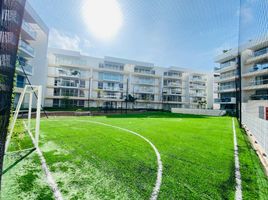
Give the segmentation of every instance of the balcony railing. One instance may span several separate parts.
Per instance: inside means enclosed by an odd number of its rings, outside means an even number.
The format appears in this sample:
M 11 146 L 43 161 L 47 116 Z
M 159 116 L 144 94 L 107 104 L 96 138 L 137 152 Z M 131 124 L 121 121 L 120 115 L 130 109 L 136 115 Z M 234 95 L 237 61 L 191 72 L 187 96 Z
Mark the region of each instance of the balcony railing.
M 134 83 L 139 84 L 143 84 L 150 85 L 154 85 L 155 81 L 154 83 L 154 80 L 138 80 Z
M 20 40 L 19 43 L 19 48 L 21 49 L 31 56 L 34 57 L 35 52 L 33 47 L 32 47 L 28 44 L 22 40 Z
M 232 61 L 230 62 L 225 63 L 219 65 L 221 66 L 214 67 L 215 72 L 216 71 L 221 70 L 228 67 L 235 66 L 236 64 L 236 62 L 234 61 Z
M 254 57 L 262 56 L 263 55 L 267 53 L 268 53 L 268 47 L 255 51 L 253 55 L 254 55 Z
M 135 68 L 134 71 L 135 73 L 146 74 L 155 75 L 155 71 L 154 70 L 150 70 L 138 69 Z
M 103 87 L 103 90 L 112 91 L 122 91 L 123 89 L 124 88 L 114 87 Z
M 232 78 L 239 75 L 238 74 L 237 72 L 234 73 L 229 73 L 225 75 L 223 74 L 224 75 L 220 75 L 220 79 L 225 79 Z
M 268 63 L 264 63 L 262 64 L 258 64 L 252 67 L 247 70 L 247 73 L 255 72 L 259 71 L 266 70 L 268 69 Z
M 23 21 L 22 25 L 22 29 L 26 32 L 34 39 L 36 39 L 37 35 L 37 32 L 33 30 L 33 29 L 27 22 Z
M 234 97 L 224 97 L 226 98 L 214 99 L 215 104 L 216 103 L 226 103 L 235 104 L 236 102 L 236 98 Z
M 135 89 L 134 92 L 137 93 L 154 93 L 154 89 Z
M 22 64 L 18 66 L 18 70 L 23 72 L 23 69 L 26 73 L 31 74 L 33 73 L 33 69 L 32 65 L 31 65 L 27 63 L 23 64 Z
M 124 70 L 124 66 L 113 66 L 101 63 L 99 64 L 99 68 L 104 69 L 112 70 L 117 71 L 123 71 Z
M 254 94 L 256 95 L 251 95 L 250 99 L 251 97 L 251 100 L 268 100 L 268 94 L 258 94 L 260 95 Z
M 190 93 L 190 97 L 191 96 L 203 97 L 206 96 L 206 93 Z
M 178 78 L 182 78 L 182 74 L 166 73 L 164 73 L 164 77 L 171 77 Z
M 262 79 L 260 80 L 255 80 L 251 81 L 248 85 L 245 86 L 253 86 L 264 85 L 268 84 L 268 79 Z
M 182 83 L 178 82 L 170 82 L 163 85 L 166 87 L 170 87 L 177 86 L 178 87 L 182 85 Z
M 192 77 L 191 76 L 190 81 L 195 82 L 204 82 L 208 80 L 205 78 L 203 78 L 199 77 L 201 78 Z
M 232 86 L 227 85 L 225 86 L 221 86 L 219 87 L 219 91 L 227 90 L 231 90 L 236 89 L 235 86 L 230 85 Z

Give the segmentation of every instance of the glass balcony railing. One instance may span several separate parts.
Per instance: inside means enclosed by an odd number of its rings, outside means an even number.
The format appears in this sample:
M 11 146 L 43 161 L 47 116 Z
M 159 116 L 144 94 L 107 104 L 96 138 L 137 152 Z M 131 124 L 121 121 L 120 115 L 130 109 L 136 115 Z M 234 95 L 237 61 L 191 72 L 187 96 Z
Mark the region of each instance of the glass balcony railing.
M 137 84 L 141 84 L 154 85 L 154 80 L 137 80 L 136 82 Z
M 137 89 L 133 91 L 136 93 L 154 93 L 154 89 Z
M 22 25 L 22 29 L 26 32 L 34 39 L 36 39 L 37 35 L 37 32 L 33 30 L 33 29 L 27 22 L 23 21 Z
M 231 78 L 239 75 L 238 74 L 237 72 L 233 73 L 223 74 L 220 75 L 220 79 L 226 79 Z
M 136 68 L 135 67 L 134 72 L 137 73 L 144 74 L 155 75 L 155 71 L 153 70 L 148 70 Z
M 255 95 L 251 95 L 251 98 L 250 96 L 251 100 L 268 100 L 268 94 L 253 94 Z
M 201 77 L 192 77 L 191 76 L 190 81 L 197 81 L 204 82 L 208 79 Z
M 34 57 L 35 52 L 33 47 L 32 47 L 28 44 L 22 40 L 20 40 L 19 43 L 19 48 L 31 56 Z
M 170 82 L 168 83 L 164 83 L 164 86 L 167 87 L 177 86 L 181 86 L 183 84 L 179 82 Z
M 246 71 L 249 73 L 251 72 L 255 72 L 264 70 L 268 69 L 268 63 L 264 63 L 260 64 L 257 64 L 254 66 L 248 69 L 250 70 Z
M 196 96 L 201 97 L 206 96 L 206 93 L 190 93 L 190 96 Z
M 265 54 L 268 53 L 268 47 L 261 49 L 254 52 L 254 57 L 257 57 Z
M 103 90 L 114 91 L 119 91 L 123 90 L 123 88 L 115 87 L 103 87 Z
M 22 64 L 17 67 L 19 67 L 18 70 L 23 72 L 24 71 L 29 74 L 32 74 L 33 73 L 33 69 L 32 65 L 31 65 L 27 63 L 23 64 Z
M 234 103 L 235 105 L 236 101 L 236 98 L 234 97 L 226 97 L 222 98 L 214 99 L 214 102 L 217 103 Z
M 220 86 L 219 89 L 221 91 L 225 90 L 229 90 L 236 89 L 235 86 L 229 85 L 225 85 L 227 86 Z
M 264 85 L 268 84 L 268 79 L 262 79 L 258 80 L 254 80 L 250 82 L 247 86 L 253 86 Z

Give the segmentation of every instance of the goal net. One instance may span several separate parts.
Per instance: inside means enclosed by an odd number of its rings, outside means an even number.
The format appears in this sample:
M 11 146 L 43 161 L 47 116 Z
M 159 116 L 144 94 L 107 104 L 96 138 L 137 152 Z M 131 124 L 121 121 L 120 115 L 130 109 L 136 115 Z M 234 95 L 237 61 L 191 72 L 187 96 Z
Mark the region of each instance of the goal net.
M 21 113 L 22 105 L 28 104 L 28 108 L 27 119 L 22 120 L 22 125 L 26 131 L 25 131 L 30 137 L 34 146 L 34 147 L 38 147 L 39 141 L 40 121 L 41 106 L 42 86 L 34 86 L 26 85 L 20 95 L 13 118 L 11 122 L 10 130 L 7 139 L 5 152 L 7 152 L 13 135 L 16 124 L 18 121 L 19 114 Z M 34 107 L 36 109 L 35 116 L 35 125 L 36 126 L 32 127 L 32 111 Z M 36 105 L 34 105 L 33 96 L 37 97 L 36 98 Z M 34 132 L 31 131 L 34 130 Z

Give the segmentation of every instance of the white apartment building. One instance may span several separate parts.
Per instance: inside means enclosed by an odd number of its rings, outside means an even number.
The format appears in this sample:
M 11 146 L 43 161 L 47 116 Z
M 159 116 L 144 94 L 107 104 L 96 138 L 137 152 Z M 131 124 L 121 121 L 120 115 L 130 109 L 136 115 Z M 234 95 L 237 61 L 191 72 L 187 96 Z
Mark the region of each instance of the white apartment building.
M 213 99 L 211 90 L 208 90 L 208 80 L 210 80 L 210 75 L 191 71 L 186 69 L 175 67 L 165 68 L 156 66 L 152 63 L 109 57 L 99 58 L 81 55 L 79 52 L 57 49 L 50 49 L 48 55 L 48 70 L 47 87 L 45 99 L 45 107 L 65 107 L 67 101 L 70 106 L 83 107 L 102 107 L 106 106 L 116 108 L 126 107 L 124 100 L 128 94 L 137 99 L 135 104 L 128 103 L 128 108 L 164 109 L 170 109 L 171 107 L 194 108 L 200 107 L 202 100 L 204 108 L 212 108 L 212 103 L 207 99 Z
M 259 101 L 263 100 L 264 101 L 268 101 L 268 36 L 259 39 L 251 41 L 241 47 L 239 53 L 237 49 L 234 49 L 224 53 L 216 58 L 216 62 L 221 66 L 215 68 L 215 72 L 219 73 L 220 77 L 216 81 L 219 85 L 219 89 L 218 93 L 220 98 L 215 100 L 221 104 L 221 109 L 235 109 L 236 97 L 236 87 L 239 88 L 239 81 L 234 80 L 238 80 L 237 59 L 239 55 L 241 56 L 242 92 L 242 102 L 246 103 L 254 100 Z
M 215 67 L 215 72 L 219 74 L 219 76 L 215 78 L 215 81 L 218 85 L 218 90 L 217 88 L 219 98 L 215 99 L 215 103 L 219 103 L 220 105 L 220 109 L 229 110 L 235 110 L 236 106 L 236 92 L 238 87 L 238 82 L 237 80 L 238 76 L 237 63 L 238 51 L 237 49 L 233 49 L 226 52 L 216 57 L 215 62 L 219 64 L 219 66 Z
M 45 93 L 47 74 L 47 56 L 48 36 L 49 30 L 46 25 L 26 0 L 25 10 L 24 13 L 22 26 L 20 36 L 18 51 L 18 65 L 16 68 L 16 76 L 15 91 L 15 98 L 14 102 L 17 103 L 20 93 L 25 85 L 28 84 L 26 77 L 23 71 L 24 70 L 30 81 L 34 85 L 42 85 L 44 89 L 43 92 L 44 97 Z M 10 20 L 14 21 L 14 23 L 17 23 L 17 14 L 10 12 Z

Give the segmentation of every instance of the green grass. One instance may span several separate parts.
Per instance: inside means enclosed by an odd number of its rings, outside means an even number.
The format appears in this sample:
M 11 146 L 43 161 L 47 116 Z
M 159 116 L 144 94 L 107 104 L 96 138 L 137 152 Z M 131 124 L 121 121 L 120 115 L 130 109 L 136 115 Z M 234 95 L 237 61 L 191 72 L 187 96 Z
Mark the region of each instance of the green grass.
M 147 113 L 143 114 L 118 115 L 98 117 L 62 117 L 46 119 L 42 119 L 40 145 L 43 153 L 65 199 L 149 199 L 156 179 L 157 165 L 155 153 L 148 143 L 136 136 L 124 131 L 88 122 L 89 120 L 101 122 L 125 128 L 139 133 L 149 139 L 159 150 L 163 164 L 163 174 L 162 183 L 158 199 L 234 199 L 235 184 L 234 173 L 233 141 L 232 122 L 231 117 L 211 117 L 165 113 Z M 51 199 L 52 195 L 47 185 L 37 156 L 33 153 L 4 175 L 3 199 Z M 268 183 L 255 152 L 251 148 L 245 135 L 237 128 L 244 199 L 265 199 L 268 189 Z M 12 150 L 31 146 L 29 139 L 25 136 L 18 146 L 18 140 L 10 146 Z M 7 155 L 5 165 L 6 166 L 16 160 L 16 156 Z

